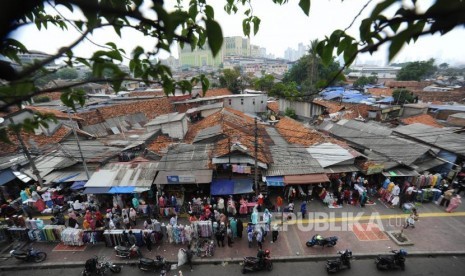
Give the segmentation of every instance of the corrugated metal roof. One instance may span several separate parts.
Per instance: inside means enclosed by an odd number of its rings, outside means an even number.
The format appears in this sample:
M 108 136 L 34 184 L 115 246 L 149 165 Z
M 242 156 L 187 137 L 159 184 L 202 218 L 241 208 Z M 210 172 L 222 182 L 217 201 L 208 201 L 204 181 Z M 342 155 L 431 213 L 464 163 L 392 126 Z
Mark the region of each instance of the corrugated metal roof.
M 241 163 L 243 164 L 248 163 L 246 164 L 254 165 L 255 160 L 253 158 L 245 156 L 231 156 L 230 159 L 228 155 L 224 157 L 216 157 L 212 158 L 212 163 L 215 164 L 227 164 L 230 162 L 233 164 Z M 262 168 L 267 169 L 268 168 L 267 164 L 263 163 L 264 162 L 257 161 L 257 165 Z
M 465 156 L 465 135 L 461 134 L 454 133 L 455 128 L 437 128 L 418 123 L 414 124 L 403 126 L 398 127 L 394 129 L 394 133 L 400 136 L 404 136 L 409 138 L 414 139 L 423 143 L 431 145 L 459 155 Z
M 154 126 L 182 120 L 186 115 L 185 113 L 181 113 L 175 112 L 173 113 L 165 114 L 157 116 L 156 118 L 148 122 L 145 126 Z
M 206 128 L 199 131 L 195 138 L 194 137 L 193 143 L 196 143 L 206 139 L 210 138 L 223 134 L 223 131 L 221 125 L 218 124 L 211 127 Z
M 296 175 L 288 175 L 284 176 L 284 181 L 285 185 L 302 184 L 313 184 L 320 183 L 329 182 L 329 179 L 326 174 L 322 173 L 324 174 L 316 174 Z
M 118 173 L 118 170 L 103 170 L 103 169 L 94 173 L 90 179 L 89 179 L 85 185 L 86 189 L 88 187 L 111 187 L 113 182 L 113 181 Z
M 108 170 L 117 171 L 117 173 L 112 181 L 112 186 L 127 186 L 146 187 L 150 187 L 155 177 L 157 170 L 158 162 L 141 162 L 139 163 L 110 163 L 104 166 L 104 169 Z
M 186 170 L 196 170 L 209 169 L 208 164 L 210 160 L 210 153 L 212 148 L 211 144 L 176 144 L 169 148 L 166 154 L 160 161 L 158 168 L 159 171 Z
M 78 156 L 76 155 L 70 155 L 66 153 L 61 150 L 56 150 L 47 155 L 40 156 L 35 160 L 35 164 L 42 178 L 44 177 L 53 171 L 57 169 L 69 167 L 79 162 L 70 156 Z M 37 180 L 30 167 L 27 167 L 23 172 L 32 178 Z
M 121 148 L 115 147 L 106 146 L 100 142 L 96 140 L 80 140 L 80 145 L 82 153 L 87 162 L 101 163 L 119 154 L 122 150 Z M 61 143 L 63 149 L 72 156 L 80 157 L 80 153 L 77 144 L 75 140 L 69 140 Z
M 190 114 L 192 113 L 201 111 L 206 110 L 215 109 L 219 109 L 223 108 L 223 102 L 221 102 L 217 103 L 204 105 L 197 106 L 199 107 L 192 108 L 186 111 L 186 114 Z
M 330 143 L 324 143 L 318 145 L 307 148 L 307 150 L 311 155 L 314 158 L 318 161 L 321 166 L 325 168 L 332 165 L 335 165 L 342 162 L 356 158 L 348 150 L 338 145 Z
M 274 128 L 267 127 L 266 130 L 269 135 L 275 144 L 276 145 L 269 148 L 273 159 L 273 163 L 269 167 L 266 173 L 266 176 L 276 176 L 293 175 L 319 173 L 324 171 L 323 169 L 316 159 L 315 159 L 307 152 L 305 148 L 295 145 L 289 145 L 285 139 L 280 135 L 278 131 Z

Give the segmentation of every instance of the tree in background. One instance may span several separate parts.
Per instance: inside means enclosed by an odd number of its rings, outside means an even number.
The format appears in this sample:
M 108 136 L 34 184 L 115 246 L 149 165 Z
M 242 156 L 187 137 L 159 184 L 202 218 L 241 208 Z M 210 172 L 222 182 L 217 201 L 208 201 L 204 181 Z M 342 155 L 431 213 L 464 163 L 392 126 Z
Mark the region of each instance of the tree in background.
M 291 118 L 296 119 L 297 117 L 294 109 L 293 109 L 289 107 L 287 107 L 285 111 L 285 116 L 287 116 Z
M 378 77 L 376 75 L 372 75 L 368 77 L 363 76 L 359 77 L 354 83 L 353 86 L 356 88 L 362 88 L 367 85 L 370 84 L 375 85 L 373 84 L 377 84 L 378 81 Z
M 70 80 L 77 79 L 79 75 L 78 74 L 77 70 L 73 68 L 65 68 L 58 70 L 57 74 L 60 79 Z
M 241 90 L 242 87 L 240 82 L 242 81 L 240 78 L 241 76 L 239 68 L 236 68 L 232 69 L 224 69 L 222 74 L 219 79 L 220 83 L 220 86 L 223 87 L 228 88 L 231 92 L 235 94 L 240 94 Z
M 395 89 L 392 94 L 395 103 L 397 104 L 414 103 L 415 101 L 415 97 L 412 92 L 406 89 Z
M 433 75 L 437 69 L 434 65 L 434 59 L 431 59 L 427 61 L 420 61 L 410 62 L 399 70 L 397 74 L 397 80 L 406 81 L 419 81 Z
M 270 92 L 274 85 L 274 83 L 275 79 L 273 75 L 271 75 L 267 74 L 269 75 L 265 75 L 262 77 L 254 80 L 254 87 L 256 90 Z
M 280 83 L 276 83 L 271 89 L 269 93 L 269 96 L 274 96 L 287 99 L 294 100 L 300 98 L 301 94 L 298 90 L 297 88 L 297 84 L 294 82 L 289 82 L 285 83 L 281 82 Z

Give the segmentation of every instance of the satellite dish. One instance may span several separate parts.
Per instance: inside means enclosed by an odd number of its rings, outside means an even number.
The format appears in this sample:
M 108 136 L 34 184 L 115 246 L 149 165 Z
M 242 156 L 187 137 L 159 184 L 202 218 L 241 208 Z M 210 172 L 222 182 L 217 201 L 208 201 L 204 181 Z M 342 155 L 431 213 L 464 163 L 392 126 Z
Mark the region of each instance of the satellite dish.
M 3 117 L 0 117 L 0 124 L 2 124 L 5 120 Z

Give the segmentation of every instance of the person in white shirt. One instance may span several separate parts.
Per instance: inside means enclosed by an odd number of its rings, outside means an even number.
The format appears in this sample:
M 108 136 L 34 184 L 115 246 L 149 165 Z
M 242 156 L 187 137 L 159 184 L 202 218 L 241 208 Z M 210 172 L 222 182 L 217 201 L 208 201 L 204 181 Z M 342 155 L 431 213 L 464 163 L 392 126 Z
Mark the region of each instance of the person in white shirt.
M 73 208 L 75 212 L 76 211 L 78 212 L 82 210 L 83 209 L 83 205 L 78 201 L 80 200 L 76 200 L 73 204 Z

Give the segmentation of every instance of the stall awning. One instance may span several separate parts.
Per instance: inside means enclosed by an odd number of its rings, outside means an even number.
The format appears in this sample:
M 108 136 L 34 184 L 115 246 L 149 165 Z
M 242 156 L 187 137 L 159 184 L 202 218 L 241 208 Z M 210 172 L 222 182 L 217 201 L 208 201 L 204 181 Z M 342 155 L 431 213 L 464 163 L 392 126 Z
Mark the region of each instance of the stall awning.
M 329 182 L 329 179 L 326 174 L 309 174 L 305 175 L 296 175 L 284 176 L 284 181 L 285 185 L 291 185 L 310 184 L 316 184 L 320 183 Z
M 211 183 L 212 179 L 212 170 L 194 170 L 192 171 L 159 171 L 154 183 L 158 185 L 159 184 L 196 184 Z
M 282 176 L 267 176 L 266 178 L 266 182 L 267 186 L 276 187 L 284 187 L 284 177 Z
M 118 186 L 116 187 L 112 187 L 109 191 L 108 193 L 113 194 L 130 194 L 134 192 L 135 188 L 134 186 Z
M 227 179 L 217 179 L 213 180 L 210 187 L 211 195 L 225 195 L 240 194 L 244 194 L 253 192 L 253 180 L 249 179 L 235 179 L 231 180 Z
M 141 193 L 147 191 L 151 190 L 150 189 L 149 187 L 135 187 L 134 192 L 135 193 Z
M 418 176 L 419 174 L 419 173 L 413 170 L 406 169 L 400 168 L 402 169 L 394 169 L 381 173 L 385 176 L 396 177 L 403 177 L 414 176 Z
M 76 181 L 71 185 L 70 189 L 72 190 L 76 190 L 84 188 L 85 185 L 87 181 Z
M 5 184 L 15 179 L 16 179 L 16 177 L 10 169 L 5 169 L 7 170 L 0 171 L 0 186 Z
M 110 187 L 87 187 L 84 191 L 83 193 L 86 194 L 108 194 Z

